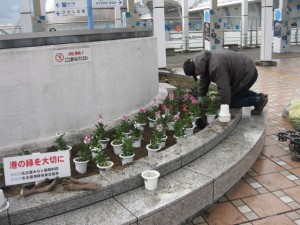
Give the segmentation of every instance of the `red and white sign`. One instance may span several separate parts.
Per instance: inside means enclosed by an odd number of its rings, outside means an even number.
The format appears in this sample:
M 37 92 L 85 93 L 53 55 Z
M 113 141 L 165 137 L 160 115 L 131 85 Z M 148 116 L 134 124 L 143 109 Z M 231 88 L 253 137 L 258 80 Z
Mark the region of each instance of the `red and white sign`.
M 61 49 L 53 50 L 53 64 L 56 65 L 61 65 L 74 64 L 83 63 L 92 62 L 92 59 L 91 48 L 79 48 L 77 49 Z
M 3 158 L 4 171 L 5 179 L 5 183 L 7 186 L 12 185 L 26 183 L 34 182 L 43 180 L 47 178 L 49 179 L 53 179 L 57 177 L 67 177 L 71 176 L 70 166 L 69 151 L 56 151 L 58 152 L 53 152 L 19 156 Z

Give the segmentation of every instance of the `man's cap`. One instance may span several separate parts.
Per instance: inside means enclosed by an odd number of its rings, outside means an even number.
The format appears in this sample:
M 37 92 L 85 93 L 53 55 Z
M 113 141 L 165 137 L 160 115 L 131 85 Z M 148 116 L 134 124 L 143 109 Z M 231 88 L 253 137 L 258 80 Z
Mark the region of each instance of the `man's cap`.
M 185 75 L 192 76 L 193 76 L 194 80 L 197 81 L 196 69 L 195 64 L 193 59 L 189 59 L 185 61 L 183 65 L 183 68 Z

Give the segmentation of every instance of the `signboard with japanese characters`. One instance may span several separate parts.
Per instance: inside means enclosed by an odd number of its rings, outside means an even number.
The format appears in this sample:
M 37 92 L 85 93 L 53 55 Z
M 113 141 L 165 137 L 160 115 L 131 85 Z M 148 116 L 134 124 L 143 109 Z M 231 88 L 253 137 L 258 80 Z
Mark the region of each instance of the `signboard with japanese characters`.
M 121 6 L 123 6 L 123 0 L 93 0 L 92 2 L 93 8 L 106 7 Z
M 34 182 L 43 180 L 47 178 L 49 179 L 53 179 L 57 177 L 67 177 L 71 176 L 70 166 L 69 151 L 56 151 L 58 152 L 53 152 L 36 154 L 20 156 L 10 157 L 3 158 L 4 171 L 5 179 L 5 183 L 7 186 L 12 185 Z
M 73 49 L 59 49 L 53 50 L 53 57 L 52 62 L 53 60 L 53 65 L 65 65 L 83 63 L 92 62 L 92 59 L 91 48 L 79 48 Z
M 55 14 L 57 17 L 72 16 L 86 16 L 88 15 L 87 8 L 87 1 L 85 0 L 54 0 L 55 8 Z

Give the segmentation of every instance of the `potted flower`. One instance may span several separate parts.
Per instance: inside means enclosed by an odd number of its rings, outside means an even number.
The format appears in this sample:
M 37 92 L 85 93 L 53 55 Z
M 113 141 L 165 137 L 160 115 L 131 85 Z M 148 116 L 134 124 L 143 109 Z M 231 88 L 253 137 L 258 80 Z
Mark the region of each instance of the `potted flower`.
M 209 90 L 209 91 L 205 99 L 206 101 L 206 107 L 207 115 L 206 113 L 207 118 L 207 122 L 209 123 L 213 121 L 216 117 L 217 113 L 218 110 L 220 105 L 219 100 L 219 96 L 218 92 L 213 90 Z
M 76 171 L 77 171 L 82 174 L 86 172 L 87 168 L 87 165 L 89 161 L 90 155 L 90 151 L 89 146 L 90 148 L 91 137 L 89 136 L 85 136 L 83 143 L 80 143 L 79 148 L 79 150 L 77 154 L 77 157 L 73 159 L 73 161 L 75 164 Z
M 152 127 L 150 128 L 154 127 L 155 117 L 155 113 L 159 111 L 159 108 L 156 102 L 156 99 L 153 100 L 153 104 L 149 111 L 148 112 L 149 127 Z
M 159 151 L 162 147 L 161 143 L 165 137 L 164 129 L 162 124 L 157 124 L 155 128 L 154 130 L 153 128 L 152 134 L 150 140 L 150 142 L 147 146 L 146 144 L 146 148 L 148 151 L 148 155 L 150 155 L 154 154 Z
M 94 158 L 94 160 L 96 164 L 99 169 L 100 174 L 102 172 L 104 172 L 110 170 L 114 164 L 111 160 L 110 162 L 110 157 L 108 155 L 104 150 L 101 150 L 97 152 Z
M 129 118 L 127 115 L 124 115 L 121 120 L 120 126 L 122 130 L 122 131 L 125 135 L 129 135 L 131 131 L 130 130 L 130 126 L 131 126 Z
M 141 127 L 140 125 L 142 131 L 144 130 L 144 126 L 145 126 L 147 121 L 147 117 L 146 113 L 147 113 L 145 109 L 144 108 L 140 108 L 136 116 L 135 117 L 135 122 L 141 125 Z
M 160 112 L 160 111 L 156 113 L 156 120 L 155 125 L 161 124 L 162 128 L 164 133 L 166 133 L 166 131 L 168 128 L 169 115 L 164 115 L 166 114 L 161 115 Z
M 98 123 L 95 125 L 96 129 L 93 133 L 93 136 L 97 136 L 98 141 L 102 144 L 103 148 L 103 149 L 107 148 L 107 143 L 109 142 L 109 138 L 105 137 L 106 133 L 105 129 L 107 126 L 103 124 L 103 118 L 102 114 L 99 114 L 98 119 Z
M 170 114 L 171 116 L 175 116 L 174 115 L 178 114 L 178 100 L 175 96 L 174 92 L 170 91 L 172 92 L 169 92 L 167 96 L 164 100 L 162 106 L 163 108 L 163 104 L 165 106 L 165 110 L 164 111 L 168 110 L 168 113 L 166 111 L 165 114 Z
M 100 137 L 95 134 L 93 134 L 91 138 L 90 147 L 90 149 L 92 153 L 92 157 L 95 158 L 96 154 L 103 149 L 104 149 L 102 144 L 99 139 L 99 138 Z
M 193 96 L 192 95 L 189 99 L 188 104 L 188 111 L 192 116 L 193 118 L 197 118 L 199 117 L 201 112 L 199 104 L 197 103 L 197 99 Z
M 186 123 L 185 122 L 179 115 L 176 115 L 173 117 L 174 121 L 174 138 L 176 138 L 176 142 L 179 143 L 185 136 Z
M 67 144 L 64 138 L 65 134 L 66 133 L 58 132 L 57 131 L 56 136 L 55 142 L 57 145 L 58 151 L 62 151 L 67 150 L 69 153 L 69 157 L 71 157 L 71 154 L 72 146 L 67 145 Z
M 193 135 L 194 124 L 193 123 L 191 115 L 188 113 L 184 113 L 183 115 L 183 119 L 185 126 L 185 133 L 186 137 L 189 137 Z
M 133 162 L 133 158 L 135 154 L 134 153 L 133 142 L 131 137 L 124 137 L 122 141 L 122 147 L 123 153 L 119 154 L 119 158 L 120 157 L 122 161 L 122 165 Z
M 121 126 L 122 125 L 118 125 L 118 127 L 117 125 L 114 131 L 113 140 L 111 143 L 112 146 L 115 154 L 118 155 L 121 153 L 122 153 L 122 144 L 123 134 L 123 130 Z
M 132 130 L 131 134 L 133 141 L 133 147 L 137 148 L 140 147 L 141 147 L 142 131 L 141 127 L 142 127 L 140 123 L 138 123 L 135 121 L 133 130 Z

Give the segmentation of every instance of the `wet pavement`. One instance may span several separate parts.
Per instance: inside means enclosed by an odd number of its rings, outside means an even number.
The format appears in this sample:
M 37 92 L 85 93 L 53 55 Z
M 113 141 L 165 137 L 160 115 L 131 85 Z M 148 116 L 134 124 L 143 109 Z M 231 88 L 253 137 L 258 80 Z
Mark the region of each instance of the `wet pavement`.
M 290 100 L 294 98 L 300 99 L 300 72 L 298 64 L 300 63 L 300 46 L 292 46 L 292 52 L 280 54 L 273 53 L 273 61 L 277 61 L 277 66 L 265 67 L 257 66 L 259 76 L 257 81 L 252 88 L 254 91 L 261 92 L 268 94 L 269 101 L 264 110 L 267 116 L 266 136 L 263 150 L 257 160 L 252 167 L 238 183 L 228 191 L 226 195 L 205 211 L 200 216 L 186 225 L 230 225 L 234 224 L 255 225 L 261 225 L 266 224 L 279 225 L 300 224 L 300 162 L 291 160 L 288 147 L 289 141 L 280 143 L 277 139 L 278 132 L 290 130 L 294 130 L 292 126 L 288 120 L 282 117 L 283 110 Z M 167 70 L 175 73 L 182 74 L 182 65 L 185 60 L 194 56 L 198 52 L 193 52 L 186 54 L 178 53 L 174 56 L 167 56 Z M 238 50 L 254 60 L 259 60 L 260 48 L 253 49 Z

